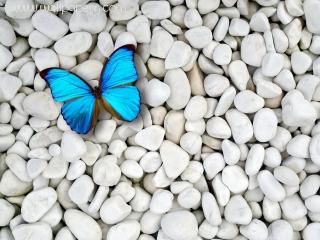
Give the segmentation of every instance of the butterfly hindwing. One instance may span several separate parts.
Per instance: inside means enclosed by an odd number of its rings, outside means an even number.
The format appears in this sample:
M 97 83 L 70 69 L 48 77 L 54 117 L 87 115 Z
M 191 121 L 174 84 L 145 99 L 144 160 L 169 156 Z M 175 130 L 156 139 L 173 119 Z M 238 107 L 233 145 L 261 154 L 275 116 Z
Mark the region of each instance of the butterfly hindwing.
M 139 92 L 137 88 L 133 86 L 122 86 L 124 87 L 120 87 L 109 89 L 108 89 L 102 93 L 102 96 L 103 100 L 107 102 L 122 120 L 128 121 L 132 121 L 136 118 L 140 111 L 140 96 Z
M 91 128 L 95 123 L 99 109 L 97 103 L 96 97 L 94 96 L 92 88 L 85 82 L 81 78 L 74 74 L 59 68 L 50 68 L 41 72 L 40 74 L 43 79 L 45 79 L 49 86 L 53 97 L 56 102 L 64 102 L 61 112 L 66 122 L 67 122 L 71 129 L 81 134 L 86 134 Z
M 80 134 L 84 134 L 88 133 L 91 128 L 95 125 L 99 112 L 99 107 L 97 104 L 96 98 L 92 95 L 87 95 L 67 102 L 62 106 L 61 112 L 65 120 L 71 128 L 73 130 Z
M 108 111 L 110 111 L 109 107 L 112 108 L 111 112 L 115 112 L 117 114 L 112 114 L 126 121 L 131 121 L 135 119 L 138 115 L 140 111 L 140 96 L 139 92 L 137 88 L 133 86 L 128 86 L 128 84 L 134 83 L 138 79 L 138 75 L 134 63 L 134 55 L 135 49 L 133 45 L 125 45 L 125 46 L 118 48 L 110 57 L 102 72 L 100 82 L 101 93 L 103 100 L 108 104 L 103 104 Z

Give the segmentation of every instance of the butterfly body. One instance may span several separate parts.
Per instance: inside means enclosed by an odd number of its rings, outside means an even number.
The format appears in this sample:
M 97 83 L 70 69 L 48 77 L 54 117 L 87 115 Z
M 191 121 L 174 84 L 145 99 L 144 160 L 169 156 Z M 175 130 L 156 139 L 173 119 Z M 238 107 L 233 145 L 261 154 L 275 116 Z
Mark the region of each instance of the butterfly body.
M 82 134 L 88 133 L 96 124 L 101 106 L 115 117 L 125 121 L 133 121 L 138 115 L 140 111 L 140 95 L 138 89 L 134 86 L 129 85 L 136 81 L 138 77 L 133 59 L 134 53 L 134 47 L 129 44 L 118 49 L 110 56 L 109 60 L 103 68 L 98 86 L 92 87 L 78 76 L 65 70 L 58 68 L 50 68 L 43 70 L 40 74 L 47 82 L 53 97 L 56 102 L 64 103 L 62 107 L 61 112 L 65 120 L 72 130 Z

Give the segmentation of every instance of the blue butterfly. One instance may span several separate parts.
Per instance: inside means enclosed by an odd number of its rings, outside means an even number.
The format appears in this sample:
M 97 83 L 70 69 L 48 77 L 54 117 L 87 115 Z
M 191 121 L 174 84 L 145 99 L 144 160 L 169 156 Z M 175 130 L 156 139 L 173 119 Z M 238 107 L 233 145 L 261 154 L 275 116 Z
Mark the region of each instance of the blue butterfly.
M 81 134 L 86 134 L 95 126 L 99 114 L 100 104 L 116 118 L 126 121 L 133 121 L 138 115 L 140 111 L 140 97 L 139 90 L 134 86 L 129 85 L 137 81 L 138 75 L 134 63 L 134 57 L 135 47 L 132 45 L 126 45 L 119 48 L 110 56 L 109 61 L 105 64 L 101 73 L 99 85 L 98 87 L 93 88 L 78 76 L 65 70 L 58 68 L 49 68 L 40 72 L 40 76 L 45 79 L 49 86 L 53 97 L 56 102 L 64 102 L 61 112 L 65 120 L 72 130 Z

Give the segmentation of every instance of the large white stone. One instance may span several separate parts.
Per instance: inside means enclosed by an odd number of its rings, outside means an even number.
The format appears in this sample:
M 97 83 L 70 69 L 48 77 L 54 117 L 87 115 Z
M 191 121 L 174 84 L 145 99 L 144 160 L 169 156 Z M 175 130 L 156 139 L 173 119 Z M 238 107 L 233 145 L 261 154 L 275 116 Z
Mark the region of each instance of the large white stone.
M 68 31 L 69 29 L 67 24 L 62 20 L 54 14 L 52 12 L 44 10 L 38 10 L 32 17 L 32 24 L 38 31 L 42 33 L 46 36 L 53 40 L 58 40 L 64 36 Z
M 48 223 L 41 222 L 36 222 L 38 223 L 26 224 L 21 224 L 13 228 L 12 233 L 14 237 L 15 240 L 25 240 L 27 235 L 29 240 L 36 240 L 40 239 L 45 240 L 51 240 L 53 236 L 52 230 Z
M 131 211 L 131 206 L 127 205 L 121 196 L 117 195 L 116 195 L 107 199 L 102 205 L 100 211 L 100 216 L 103 221 L 107 224 L 115 224 L 121 221 L 129 215 Z
M 92 35 L 87 32 L 74 32 L 76 33 L 71 33 L 61 38 L 56 42 L 54 46 L 54 50 L 59 54 L 66 56 L 76 56 L 85 52 L 91 47 L 92 41 Z
M 185 73 L 182 69 L 175 69 L 173 70 L 169 70 L 166 74 L 164 78 L 164 83 L 166 83 L 170 88 L 171 93 L 169 98 L 167 99 L 167 103 L 172 109 L 177 110 L 184 108 L 187 104 L 190 98 L 191 92 L 191 88 L 187 77 Z
M 11 18 L 18 19 L 26 19 L 32 16 L 32 15 L 34 11 L 34 4 L 32 0 L 18 1 L 20 0 L 9 0 L 5 2 L 5 7 L 4 9 L 7 16 Z
M 3 226 L 1 227 L 8 225 L 10 221 L 14 216 L 15 212 L 15 209 L 13 205 L 4 199 L 0 199 L 0 212 L 2 213 L 0 219 L 0 226 Z
M 166 173 L 169 178 L 173 178 L 174 179 L 176 178 L 185 170 L 189 163 L 190 159 L 188 154 L 181 148 L 177 145 L 171 142 L 172 141 L 165 140 L 162 144 L 160 148 L 160 153 L 164 168 Z
M 310 102 L 306 100 L 301 92 L 297 90 L 291 90 L 291 91 L 287 93 L 281 102 L 282 110 L 282 115 L 283 121 L 286 125 L 295 127 L 300 126 L 304 126 L 309 125 L 314 123 L 317 117 L 316 111 L 315 110 L 313 106 Z
M 103 8 L 97 3 L 89 3 L 79 8 L 78 7 L 76 11 L 74 11 L 70 19 L 69 24 L 70 30 L 71 32 L 75 32 L 84 31 L 93 34 L 99 33 L 100 32 L 104 29 L 107 22 L 107 17 Z
M 23 103 L 23 107 L 26 112 L 32 116 L 45 120 L 54 120 L 58 118 L 59 114 L 59 110 L 55 103 L 50 95 L 44 92 L 36 92 L 29 95 L 24 99 Z
M 142 4 L 141 9 L 142 13 L 149 18 L 153 20 L 159 20 L 163 19 L 168 18 L 171 16 L 171 11 L 169 2 L 165 1 L 147 1 Z
M 165 130 L 161 127 L 156 125 L 153 125 L 138 132 L 135 137 L 135 142 L 139 145 L 151 151 L 154 151 L 158 149 L 162 143 L 165 134 Z
M 18 78 L 14 76 L 5 73 L 1 73 L 0 76 L 0 102 L 5 101 L 9 101 L 14 98 L 14 97 L 22 85 L 22 81 Z
M 192 51 L 191 52 L 191 47 L 187 44 L 181 41 L 175 41 L 172 46 L 168 53 L 168 54 L 165 60 L 165 69 L 169 70 L 172 69 L 184 67 L 189 61 L 191 57 Z
M 78 160 L 79 160 L 80 156 L 86 153 L 87 152 L 87 148 L 84 141 L 83 140 L 79 135 L 72 131 L 65 131 L 62 137 L 61 146 L 61 154 L 64 160 L 71 162 Z
M 198 231 L 198 226 L 197 221 L 195 217 L 191 212 L 185 211 L 181 210 L 183 211 L 178 211 L 167 213 L 161 220 L 161 226 L 163 231 L 169 238 L 177 240 L 190 240 L 194 239 L 197 235 Z
M 121 171 L 119 167 L 116 163 L 116 159 L 111 156 L 107 156 L 102 158 L 95 162 L 93 169 L 93 179 L 96 184 L 103 186 L 113 186 L 117 184 L 119 180 L 121 175 Z
M 46 187 L 48 188 L 44 188 L 30 192 L 24 199 L 22 203 L 21 210 L 22 217 L 26 222 L 33 223 L 37 221 L 53 206 L 57 199 L 57 195 L 56 191 L 52 188 L 50 187 Z
M 249 65 L 257 67 L 261 66 L 263 57 L 266 53 L 266 49 L 265 44 L 263 37 L 260 34 L 256 33 L 252 33 L 254 34 L 250 34 L 245 37 L 244 38 L 241 43 L 241 59 L 246 63 Z
M 306 24 L 308 29 L 311 33 L 318 34 L 316 35 L 320 34 L 320 27 L 317 21 L 320 11 L 320 5 L 319 1 L 315 0 L 307 0 L 303 2 L 303 7 L 305 14 L 306 20 Z
M 74 209 L 68 209 L 64 214 L 64 219 L 66 224 L 75 237 L 80 240 L 101 240 L 102 238 L 102 232 L 100 227 L 96 221 L 91 217 L 84 213 L 78 210 Z
M 109 230 L 107 234 L 106 240 L 116 240 L 120 239 L 125 240 L 137 240 L 139 236 L 141 227 L 139 223 L 140 222 L 138 222 L 134 220 L 126 220 L 124 221 L 112 226 Z
M 240 195 L 235 195 L 231 197 L 229 202 L 228 203 L 225 208 L 224 215 L 227 221 L 231 223 L 236 224 L 246 225 L 250 223 L 252 219 L 252 212 L 248 204 L 244 198 Z

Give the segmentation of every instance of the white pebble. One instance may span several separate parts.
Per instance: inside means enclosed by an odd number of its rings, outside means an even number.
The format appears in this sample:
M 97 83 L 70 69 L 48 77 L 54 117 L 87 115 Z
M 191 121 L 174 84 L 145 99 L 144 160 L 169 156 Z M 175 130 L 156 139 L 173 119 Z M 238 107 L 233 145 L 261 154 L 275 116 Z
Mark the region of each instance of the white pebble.
M 119 167 L 115 162 L 116 160 L 111 157 L 105 156 L 107 157 L 102 158 L 95 162 L 93 169 L 93 179 L 96 184 L 103 186 L 113 186 L 117 184 L 119 180 L 121 175 L 121 171 Z
M 307 225 L 304 229 L 302 235 L 303 239 L 308 240 L 315 240 L 317 239 L 320 232 L 320 224 L 318 223 L 311 223 Z
M 171 209 L 173 200 L 173 194 L 169 191 L 160 189 L 155 192 L 154 193 L 151 199 L 150 206 L 150 210 L 152 213 L 159 214 L 163 214 L 167 212 Z
M 278 53 L 268 53 L 263 57 L 262 64 L 262 72 L 265 76 L 270 77 L 274 77 L 278 74 L 279 74 L 282 69 L 284 65 L 284 60 L 282 55 Z
M 264 193 L 267 198 L 273 201 L 278 202 L 282 201 L 285 197 L 285 191 L 281 184 L 277 181 L 275 177 L 267 170 L 264 170 L 259 172 L 257 178 L 258 184 L 262 192 Z
M 69 29 L 67 24 L 62 20 L 54 14 L 49 11 L 42 10 L 38 10 L 32 17 L 32 24 L 37 30 L 53 40 L 58 40 L 64 36 L 68 31 Z
M 68 194 L 70 198 L 74 203 L 79 204 L 83 204 L 88 202 L 91 195 L 94 189 L 94 184 L 91 177 L 87 175 L 82 175 L 74 181 L 69 189 Z
M 188 41 L 192 47 L 197 49 L 201 49 L 205 47 L 209 44 L 212 39 L 212 33 L 209 28 L 204 26 L 199 26 L 201 27 L 195 27 L 185 32 L 185 36 Z
M 292 227 L 287 221 L 283 220 L 277 220 L 275 221 L 269 225 L 268 230 L 269 234 L 268 237 L 270 237 L 275 240 L 280 240 L 284 238 L 293 238 L 293 234 L 294 234 Z
M 206 130 L 209 135 L 213 137 L 223 139 L 227 139 L 231 137 L 231 130 L 228 124 L 223 118 L 219 117 L 213 117 L 208 120 L 206 126 Z
M 84 213 L 78 210 L 74 209 L 68 209 L 64 214 L 64 219 L 66 224 L 75 237 L 80 240 L 95 240 L 102 239 L 102 232 L 100 227 L 96 221 L 91 217 Z
M 53 188 L 47 187 L 48 188 L 44 188 L 30 192 L 24 199 L 22 203 L 21 209 L 21 213 L 23 218 L 26 222 L 32 223 L 37 221 L 53 206 L 57 199 L 57 194 L 55 190 Z
M 253 66 L 257 67 L 261 66 L 263 58 L 266 53 L 266 49 L 265 44 L 263 37 L 259 34 L 257 33 L 247 35 L 242 41 L 241 46 L 241 59 L 246 63 Z
M 264 99 L 250 90 L 246 90 L 239 92 L 236 96 L 234 100 L 234 104 L 236 108 L 240 111 L 244 113 L 252 113 L 256 112 L 262 108 L 264 108 L 263 107 L 265 103 Z
M 202 143 L 202 141 L 201 136 L 196 133 L 190 132 L 188 132 L 183 135 L 182 136 L 180 140 L 180 146 L 187 152 L 192 155 L 199 153 L 201 149 Z
M 236 143 L 241 144 L 248 142 L 252 137 L 253 135 L 253 127 L 251 122 L 247 115 L 244 114 L 235 109 L 232 109 L 226 112 L 226 119 L 231 129 L 232 135 Z
M 103 203 L 100 209 L 100 216 L 103 221 L 107 224 L 114 224 L 118 223 L 124 219 L 129 215 L 131 211 L 131 207 L 125 203 L 122 197 L 117 195 L 109 198 Z
M 221 96 L 226 89 L 230 86 L 230 84 L 229 80 L 225 77 L 221 75 L 215 74 L 209 74 L 204 80 L 204 84 L 205 92 L 211 97 L 216 97 Z
M 267 239 L 268 235 L 268 231 L 267 227 L 265 223 L 258 219 L 253 219 L 248 225 L 244 226 L 240 226 L 240 233 L 244 236 L 249 239 L 262 240 Z
M 172 109 L 177 110 L 181 109 L 185 107 L 189 101 L 191 93 L 191 88 L 187 77 L 185 73 L 180 69 L 175 69 L 173 70 L 169 70 L 166 74 L 164 78 L 164 83 L 166 83 L 170 88 L 171 92 L 170 97 L 166 100 L 167 103 Z
M 0 222 L 0 226 L 3 226 L 1 227 L 8 225 L 10 221 L 14 216 L 15 212 L 15 209 L 13 205 L 4 199 L 0 199 L 0 210 L 2 214 L 1 215 Z
M 285 219 L 294 220 L 292 221 L 300 219 L 306 215 L 307 213 L 307 209 L 304 204 L 299 195 L 295 194 L 294 195 L 286 197 L 280 204 Z
M 126 177 L 134 179 L 138 179 L 142 177 L 143 175 L 143 171 L 141 167 L 136 161 L 132 160 L 126 160 L 121 164 L 120 168 L 122 172 Z
M 107 234 L 106 240 L 115 240 L 119 239 L 128 240 L 137 240 L 139 236 L 140 232 L 140 225 L 137 221 L 131 220 L 127 220 L 112 226 L 109 230 Z
M 101 32 L 104 28 L 107 22 L 107 18 L 104 12 L 104 10 L 99 4 L 95 3 L 89 3 L 79 8 L 78 7 L 76 11 L 74 11 L 69 21 L 69 27 L 71 32 L 75 32 L 84 31 L 94 34 Z
M 138 132 L 136 136 L 135 137 L 135 143 L 151 151 L 153 151 L 157 150 L 160 146 L 162 144 L 165 133 L 165 131 L 162 127 L 155 125 L 153 125 Z
M 269 141 L 276 136 L 277 127 L 278 121 L 274 111 L 268 108 L 265 108 L 261 109 L 255 114 L 253 122 L 254 135 L 256 139 L 260 142 L 265 142 Z
M 8 101 L 12 100 L 22 85 L 22 81 L 18 78 L 14 76 L 7 74 L 1 74 L 0 77 L 0 101 Z
M 241 153 L 239 147 L 233 142 L 227 139 L 226 139 L 222 141 L 221 148 L 223 153 L 224 161 L 229 165 L 235 165 L 240 159 L 240 158 Z
M 67 162 L 72 162 L 76 160 L 79 160 L 80 156 L 86 153 L 87 149 L 85 143 L 81 137 L 77 134 L 76 133 L 71 131 L 68 131 L 63 134 L 61 144 L 61 154 L 64 160 L 69 161 Z
M 190 209 L 191 208 L 196 208 L 199 204 L 201 199 L 201 195 L 199 191 L 196 189 L 192 187 L 190 187 L 185 189 L 180 192 L 177 198 L 177 202 L 180 203 L 178 204 L 184 208 Z M 172 188 L 172 185 L 171 186 Z
M 263 164 L 264 159 L 265 155 L 265 151 L 262 145 L 258 144 L 254 144 L 250 149 L 247 158 L 245 168 L 245 172 L 250 176 L 254 175 L 258 173 Z
M 86 32 L 76 32 L 67 35 L 57 41 L 54 46 L 54 50 L 59 54 L 66 56 L 76 56 L 85 52 L 91 47 L 92 41 L 92 35 Z
M 163 19 L 168 18 L 171 16 L 171 11 L 169 2 L 165 1 L 149 1 L 144 3 L 143 3 L 141 7 L 141 10 L 144 15 L 153 20 L 159 20 Z
M 178 177 L 185 169 L 188 165 L 190 160 L 188 155 L 184 150 L 177 145 L 171 142 L 172 141 L 165 140 L 162 144 L 160 148 L 160 153 L 164 168 L 167 175 L 169 177 L 174 179 Z
M 204 159 L 203 164 L 206 175 L 209 180 L 213 179 L 216 175 L 217 174 L 224 169 L 225 165 L 225 162 L 223 157 L 222 154 L 218 153 L 212 153 Z
M 28 235 L 29 233 L 29 239 L 32 240 L 42 239 L 45 240 L 51 240 L 53 236 L 52 230 L 48 224 L 43 222 L 36 222 L 38 223 L 26 224 L 21 224 L 13 228 L 12 233 L 14 237 L 14 239 L 19 240 L 24 240 L 27 234 Z
M 246 225 L 250 223 L 252 219 L 252 213 L 250 208 L 248 204 L 244 198 L 240 195 L 235 195 L 231 197 L 229 202 L 228 203 L 225 208 L 224 214 L 227 221 L 231 223 L 236 224 Z
M 162 217 L 161 222 L 161 226 L 163 231 L 169 238 L 178 240 L 193 239 L 197 236 L 198 232 L 198 226 L 197 221 L 195 217 L 191 212 L 185 211 L 174 211 L 176 212 L 172 212 L 168 213 Z M 179 225 L 179 228 L 175 227 Z
M 228 166 L 223 169 L 222 174 L 222 180 L 224 184 L 228 187 L 230 191 L 236 194 L 245 191 L 248 187 L 249 183 L 248 178 L 243 169 L 240 167 L 236 165 L 232 166 Z
M 170 88 L 168 85 L 157 79 L 150 79 L 152 80 L 148 81 L 147 85 L 143 91 L 145 100 L 147 104 L 153 107 L 157 107 L 163 104 L 170 96 Z
M 243 61 L 239 60 L 235 60 L 231 62 L 228 67 L 228 72 L 232 81 L 236 87 L 240 90 L 244 90 L 247 88 L 247 84 L 250 78 L 250 75 L 248 69 L 246 65 Z
M 313 0 L 306 0 L 308 1 L 304 1 L 303 6 L 306 18 L 306 23 L 308 30 L 312 33 L 316 34 L 320 34 L 320 30 L 319 26 L 316 21 L 317 15 L 320 11 L 320 5 L 317 1 Z
M 197 96 L 199 95 L 192 97 L 191 97 L 188 103 L 185 108 L 184 113 L 185 118 L 189 121 L 195 121 L 199 120 L 203 118 L 207 111 L 207 104 L 206 99 L 202 96 Z
M 222 221 L 220 212 L 219 207 L 215 198 L 210 192 L 204 192 L 202 195 L 202 207 L 204 214 L 205 218 L 210 224 L 215 226 L 220 225 Z
M 191 47 L 187 44 L 181 41 L 175 41 L 172 45 L 171 49 L 169 51 L 167 56 L 165 60 L 165 69 L 167 69 L 167 70 L 179 68 L 184 66 L 187 64 L 191 57 Z
M 304 97 L 300 91 L 296 90 L 291 90 L 291 91 L 287 93 L 284 97 L 281 102 L 282 108 L 282 115 L 283 121 L 286 125 L 291 126 L 303 126 L 311 124 L 315 121 L 316 117 L 316 113 L 314 108 L 310 103 L 310 102 L 304 99 Z

